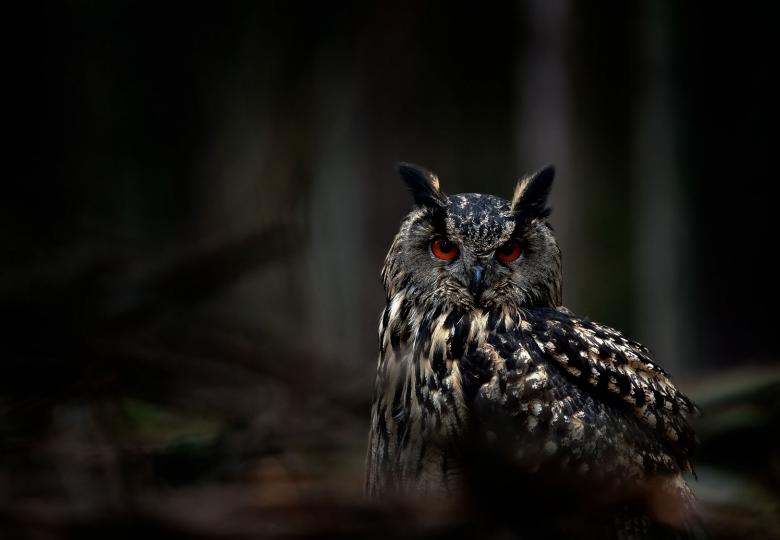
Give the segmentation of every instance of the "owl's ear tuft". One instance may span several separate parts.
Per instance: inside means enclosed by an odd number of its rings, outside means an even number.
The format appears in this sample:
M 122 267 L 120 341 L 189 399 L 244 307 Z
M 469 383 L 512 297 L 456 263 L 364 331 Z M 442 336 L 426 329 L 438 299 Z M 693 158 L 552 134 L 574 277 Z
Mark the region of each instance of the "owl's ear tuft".
M 397 164 L 397 169 L 399 174 L 406 183 L 412 194 L 416 205 L 423 207 L 427 207 L 437 209 L 443 209 L 446 205 L 446 197 L 440 190 L 438 177 L 431 172 L 419 166 L 409 163 L 402 162 Z
M 547 206 L 547 199 L 550 193 L 555 173 L 554 167 L 550 165 L 532 174 L 525 176 L 519 180 L 515 189 L 512 201 L 512 209 L 518 216 L 524 219 L 542 218 L 546 217 L 550 214 L 550 210 Z

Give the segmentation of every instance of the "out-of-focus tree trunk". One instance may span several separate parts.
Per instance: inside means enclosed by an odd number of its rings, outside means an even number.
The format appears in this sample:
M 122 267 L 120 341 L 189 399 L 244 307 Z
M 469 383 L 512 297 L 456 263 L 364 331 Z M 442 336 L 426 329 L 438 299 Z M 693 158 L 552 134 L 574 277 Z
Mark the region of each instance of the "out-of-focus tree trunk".
M 577 203 L 579 184 L 576 180 L 576 171 L 569 152 L 569 102 L 566 57 L 567 21 L 568 13 L 567 2 L 535 0 L 523 4 L 518 18 L 526 20 L 518 45 L 518 63 L 516 71 L 516 88 L 519 95 L 516 120 L 516 156 L 519 172 L 528 172 L 549 164 L 555 164 L 559 177 L 552 194 L 551 203 L 554 210 L 552 221 L 564 253 L 564 302 L 570 305 L 577 305 L 582 284 L 576 272 L 567 272 L 566 268 L 582 267 L 583 245 L 581 220 L 583 216 Z
M 691 314 L 686 300 L 688 288 L 685 281 L 688 234 L 687 217 L 682 187 L 683 178 L 680 168 L 678 115 L 676 110 L 677 96 L 671 72 L 672 30 L 670 23 L 670 7 L 665 3 L 649 3 L 644 6 L 644 12 L 639 19 L 639 46 L 638 57 L 641 64 L 634 127 L 634 152 L 631 178 L 633 185 L 634 288 L 636 292 L 635 319 L 639 336 L 652 348 L 662 365 L 672 373 L 679 375 L 691 369 L 692 358 L 684 348 L 691 341 L 683 334 L 689 326 Z

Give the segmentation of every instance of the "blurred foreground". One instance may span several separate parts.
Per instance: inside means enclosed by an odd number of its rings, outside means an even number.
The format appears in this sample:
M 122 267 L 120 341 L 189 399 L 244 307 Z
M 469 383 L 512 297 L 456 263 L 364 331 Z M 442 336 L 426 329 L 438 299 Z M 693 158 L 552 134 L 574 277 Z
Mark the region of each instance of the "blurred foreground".
M 370 386 L 333 358 L 319 357 L 317 350 L 297 350 L 259 330 L 240 328 L 199 312 L 197 305 L 212 287 L 222 287 L 235 277 L 208 272 L 210 253 L 137 277 L 132 297 L 149 299 L 147 303 L 123 304 L 128 290 L 111 288 L 110 272 L 102 282 L 91 277 L 94 269 L 83 269 L 68 281 L 50 283 L 47 287 L 6 292 L 2 302 L 15 313 L 6 347 L 9 357 L 3 382 L 0 476 L 0 530 L 14 538 L 137 538 L 140 534 L 177 538 L 226 538 L 431 537 L 499 537 L 507 531 L 485 525 L 494 522 L 486 509 L 432 508 L 425 503 L 376 508 L 361 498 Z M 706 526 L 714 538 L 771 538 L 780 534 L 780 369 L 735 369 L 693 381 L 677 381 L 705 411 L 698 426 L 702 442 L 694 488 L 700 498 Z M 220 258 L 230 257 L 230 247 L 222 247 Z M 263 260 L 251 260 L 245 264 L 262 266 Z

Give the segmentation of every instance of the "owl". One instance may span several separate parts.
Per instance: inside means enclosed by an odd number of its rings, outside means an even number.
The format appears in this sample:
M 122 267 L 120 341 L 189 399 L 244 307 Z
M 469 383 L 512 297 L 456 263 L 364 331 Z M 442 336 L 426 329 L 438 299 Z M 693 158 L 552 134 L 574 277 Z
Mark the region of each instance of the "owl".
M 387 301 L 379 323 L 379 358 L 371 412 L 365 490 L 374 499 L 399 497 L 427 501 L 468 500 L 487 511 L 499 514 L 529 537 L 684 538 L 694 529 L 694 498 L 686 478 L 692 471 L 691 456 L 695 439 L 689 420 L 698 412 L 694 404 L 673 385 L 668 374 L 654 362 L 648 349 L 609 327 L 579 317 L 562 306 L 561 253 L 549 222 L 547 201 L 555 172 L 551 166 L 519 180 L 511 200 L 482 194 L 445 195 L 436 175 L 418 166 L 402 163 L 397 169 L 413 195 L 415 208 L 406 216 L 391 245 L 381 273 Z

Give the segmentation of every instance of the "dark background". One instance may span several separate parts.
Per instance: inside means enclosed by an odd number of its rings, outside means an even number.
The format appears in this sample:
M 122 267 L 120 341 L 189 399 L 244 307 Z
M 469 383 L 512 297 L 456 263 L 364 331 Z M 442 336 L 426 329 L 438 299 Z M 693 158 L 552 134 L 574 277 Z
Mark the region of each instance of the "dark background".
M 204 538 L 304 537 L 446 531 L 414 510 L 374 508 L 361 500 L 363 462 L 376 351 L 376 323 L 384 299 L 378 275 L 386 249 L 411 201 L 393 171 L 394 161 L 415 161 L 438 173 L 446 192 L 478 191 L 509 197 L 519 175 L 553 162 L 557 167 L 552 220 L 564 253 L 564 303 L 574 311 L 616 327 L 646 344 L 705 413 L 697 425 L 702 441 L 695 488 L 711 528 L 720 536 L 765 538 L 777 533 L 780 510 L 780 364 L 778 360 L 775 165 L 777 123 L 769 114 L 776 101 L 776 9 L 760 4 L 562 2 L 537 0 L 482 9 L 475 3 L 380 2 L 359 4 L 241 3 L 139 5 L 125 2 L 37 3 L 7 18 L 12 30 L 5 75 L 9 161 L 0 199 L 2 329 L 0 400 L 0 527 L 20 537 L 49 538 L 155 533 Z

